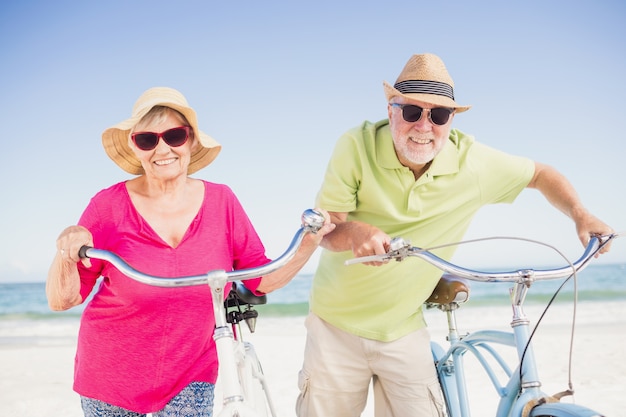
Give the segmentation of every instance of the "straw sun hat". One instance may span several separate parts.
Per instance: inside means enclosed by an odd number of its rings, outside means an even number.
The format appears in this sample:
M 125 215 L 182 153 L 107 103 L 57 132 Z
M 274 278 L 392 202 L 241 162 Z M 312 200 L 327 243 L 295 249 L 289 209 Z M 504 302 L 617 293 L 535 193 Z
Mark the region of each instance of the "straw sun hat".
M 175 89 L 164 87 L 155 87 L 144 92 L 135 103 L 130 118 L 104 131 L 102 135 L 102 142 L 107 155 L 119 166 L 128 173 L 141 176 L 145 171 L 129 145 L 131 129 L 155 106 L 165 106 L 179 111 L 188 121 L 200 146 L 196 146 L 192 153 L 187 174 L 191 174 L 210 164 L 217 156 L 221 149 L 221 145 L 211 137 L 199 130 L 196 113 L 188 104 L 184 96 Z
M 442 60 L 437 56 L 433 54 L 423 54 L 419 55 L 413 55 L 409 60 L 395 82 L 394 86 L 392 86 L 384 80 L 383 85 L 388 102 L 393 97 L 399 96 L 420 101 L 437 106 L 453 108 L 458 112 L 464 112 L 472 106 L 462 106 L 456 103 L 454 97 L 454 83 L 447 70 Z

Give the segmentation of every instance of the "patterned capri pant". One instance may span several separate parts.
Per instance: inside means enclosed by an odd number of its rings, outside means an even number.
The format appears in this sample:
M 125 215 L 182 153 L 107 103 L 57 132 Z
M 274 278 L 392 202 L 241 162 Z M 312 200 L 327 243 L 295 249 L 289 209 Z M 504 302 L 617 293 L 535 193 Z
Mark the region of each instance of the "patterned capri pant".
M 152 417 L 212 417 L 214 393 L 214 384 L 203 382 L 192 382 L 186 387 L 176 396 L 170 400 L 166 406 L 161 410 L 152 413 Z M 147 414 L 138 413 L 94 399 L 81 396 L 81 401 L 82 407 L 85 417 L 146 417 Z

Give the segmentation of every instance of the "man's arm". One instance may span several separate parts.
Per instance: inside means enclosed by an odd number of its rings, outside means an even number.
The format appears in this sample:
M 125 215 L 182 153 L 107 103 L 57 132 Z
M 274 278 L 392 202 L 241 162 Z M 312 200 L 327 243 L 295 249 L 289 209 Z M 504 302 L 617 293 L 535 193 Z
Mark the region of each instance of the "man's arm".
M 336 226 L 335 230 L 325 235 L 320 246 L 330 251 L 339 252 L 351 250 L 355 257 L 359 257 L 383 254 L 388 251 L 391 238 L 388 235 L 378 228 L 369 224 L 357 221 L 347 221 L 348 212 L 329 212 L 332 221 Z M 380 265 L 380 262 L 372 262 L 365 265 Z
M 593 215 L 584 207 L 575 189 L 568 179 L 554 168 L 544 164 L 539 163 L 535 163 L 535 174 L 527 187 L 539 190 L 551 204 L 572 219 L 575 223 L 578 236 L 583 245 L 586 245 L 592 235 L 604 235 L 613 233 L 613 229 Z M 610 244 L 601 249 L 601 253 L 609 252 Z

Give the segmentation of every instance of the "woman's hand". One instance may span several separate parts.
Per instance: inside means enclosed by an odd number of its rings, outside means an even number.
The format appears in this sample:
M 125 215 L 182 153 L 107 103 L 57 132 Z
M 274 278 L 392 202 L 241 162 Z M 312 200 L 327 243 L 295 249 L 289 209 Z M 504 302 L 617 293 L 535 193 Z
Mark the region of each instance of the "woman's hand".
M 315 208 L 314 210 L 322 215 L 324 219 L 324 222 L 322 226 L 317 232 L 308 234 L 312 239 L 316 246 L 320 246 L 319 245 L 323 239 L 323 237 L 334 230 L 336 226 L 332 221 L 330 214 L 326 210 L 319 208 Z
M 82 303 L 80 278 L 76 264 L 81 260 L 83 265 L 89 268 L 92 264 L 88 258 L 80 260 L 79 251 L 83 245 L 93 246 L 93 241 L 92 234 L 85 228 L 81 226 L 70 226 L 63 231 L 56 240 L 57 253 L 48 272 L 48 277 L 46 283 L 46 294 L 50 308 L 55 311 L 63 311 Z
M 77 263 L 81 261 L 85 267 L 92 267 L 89 258 L 80 259 L 79 255 L 79 251 L 82 246 L 93 246 L 93 238 L 91 233 L 85 228 L 81 226 L 69 226 L 61 233 L 57 239 L 56 244 L 58 250 L 58 254 L 63 262 L 70 262 Z

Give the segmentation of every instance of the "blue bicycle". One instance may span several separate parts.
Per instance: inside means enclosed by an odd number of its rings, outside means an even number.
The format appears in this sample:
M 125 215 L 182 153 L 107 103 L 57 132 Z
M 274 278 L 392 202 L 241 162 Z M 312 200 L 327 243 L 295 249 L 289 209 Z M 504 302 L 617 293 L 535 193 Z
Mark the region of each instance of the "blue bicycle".
M 487 272 L 467 269 L 443 260 L 428 250 L 412 246 L 401 238 L 393 239 L 387 254 L 351 259 L 345 263 L 401 261 L 408 257 L 421 258 L 445 272 L 426 305 L 446 312 L 448 322 L 447 347 L 431 341 L 431 348 L 444 398 L 446 412 L 449 417 L 471 417 L 464 357 L 468 353 L 474 356 L 490 380 L 499 398 L 495 417 L 604 417 L 601 413 L 577 404 L 560 402 L 561 397 L 574 394 L 570 389 L 551 396 L 542 392 L 538 369 L 533 350 L 530 322 L 523 309 L 526 296 L 533 283 L 537 281 L 570 277 L 583 269 L 600 249 L 620 234 L 592 238 L 581 257 L 576 261 L 562 268 L 537 270 L 523 269 L 505 272 Z M 512 313 L 511 331 L 480 330 L 461 336 L 457 329 L 455 312 L 461 304 L 469 299 L 470 287 L 467 280 L 485 282 L 508 282 L 514 284 L 510 290 Z M 499 351 L 498 346 L 508 346 L 516 349 L 517 362 L 512 367 Z M 504 372 L 506 382 L 501 383 L 498 376 Z

